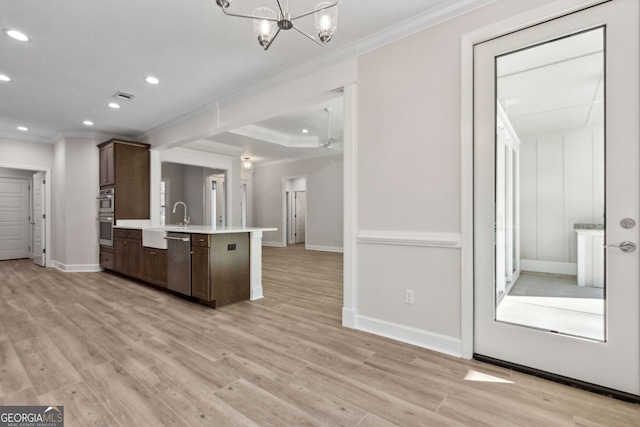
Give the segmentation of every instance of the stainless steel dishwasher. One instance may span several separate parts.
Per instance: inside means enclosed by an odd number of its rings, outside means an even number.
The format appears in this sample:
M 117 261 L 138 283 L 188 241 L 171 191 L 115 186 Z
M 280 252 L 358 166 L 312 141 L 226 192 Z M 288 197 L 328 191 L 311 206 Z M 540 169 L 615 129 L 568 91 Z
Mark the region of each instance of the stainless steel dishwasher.
M 190 296 L 192 295 L 191 288 L 191 251 L 190 234 L 186 233 L 172 232 L 168 232 L 166 237 L 167 241 L 168 271 L 168 289 Z

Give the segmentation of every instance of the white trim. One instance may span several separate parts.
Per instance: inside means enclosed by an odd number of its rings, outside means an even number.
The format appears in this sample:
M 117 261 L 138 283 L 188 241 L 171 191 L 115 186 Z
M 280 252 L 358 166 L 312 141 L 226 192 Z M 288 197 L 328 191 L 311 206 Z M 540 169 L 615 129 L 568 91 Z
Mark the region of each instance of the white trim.
M 320 246 L 318 245 L 306 245 L 305 249 L 308 250 L 321 251 L 326 252 L 343 253 L 344 251 L 345 250 L 341 247 Z
M 462 344 L 461 357 L 469 359 L 473 357 L 473 331 L 474 327 L 473 316 L 474 305 L 473 284 L 473 45 L 552 19 L 607 1 L 605 0 L 558 0 L 521 14 L 496 22 L 463 35 L 461 39 L 461 220 L 461 338 Z
M 357 242 L 365 244 L 382 244 L 389 245 L 412 246 L 438 247 L 443 248 L 460 248 L 460 234 L 456 233 L 424 232 L 385 231 L 369 230 L 359 230 L 357 236 Z
M 522 259 L 520 261 L 520 270 L 523 272 L 532 272 L 554 274 L 568 275 L 577 276 L 577 263 L 563 262 L 546 261 Z
M 275 242 L 263 241 L 262 244 L 262 246 L 275 247 L 286 247 L 286 244 L 284 244 L 281 242 Z
M 356 329 L 417 346 L 442 353 L 457 357 L 461 357 L 461 340 L 444 335 L 428 332 L 421 329 L 410 327 L 365 316 L 356 315 L 355 320 Z M 343 315 L 345 314 L 343 309 Z
M 357 216 L 357 205 L 358 195 L 357 178 L 358 174 L 357 163 L 357 116 L 358 112 L 357 103 L 357 82 L 343 87 L 344 116 L 343 139 L 343 298 L 342 325 L 351 328 L 355 328 L 355 318 L 357 311 L 357 252 L 356 235 L 358 227 Z
M 342 311 L 342 326 L 345 327 L 355 329 L 356 327 L 356 315 L 354 310 L 353 309 L 343 308 Z
M 99 264 L 71 264 L 67 265 L 58 261 L 52 261 L 51 264 L 52 267 L 58 270 L 66 273 L 85 272 L 99 272 L 103 270 Z
M 250 299 L 251 301 L 263 298 L 262 271 L 262 243 L 263 231 L 259 230 L 250 232 Z

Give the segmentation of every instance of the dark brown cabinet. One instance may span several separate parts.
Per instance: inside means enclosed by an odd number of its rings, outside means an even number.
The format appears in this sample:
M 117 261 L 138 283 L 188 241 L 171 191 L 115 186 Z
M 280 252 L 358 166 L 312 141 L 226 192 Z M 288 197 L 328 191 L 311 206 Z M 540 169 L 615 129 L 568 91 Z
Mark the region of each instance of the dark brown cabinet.
M 205 301 L 212 301 L 211 293 L 211 289 L 209 285 L 210 268 L 209 261 L 209 248 L 207 247 L 192 246 L 191 285 L 192 296 Z
M 99 167 L 100 185 L 101 187 L 106 186 L 115 185 L 114 147 L 114 143 L 110 143 L 99 148 Z
M 123 274 L 135 277 L 140 277 L 141 271 L 142 245 L 141 234 L 141 230 L 125 229 L 114 229 L 114 270 Z
M 109 247 L 101 246 L 100 249 L 99 262 L 100 260 L 100 266 L 105 269 L 110 269 L 110 270 L 114 268 L 114 249 Z
M 213 235 L 191 234 L 192 253 L 191 267 L 192 271 L 192 296 L 214 304 L 216 307 L 250 298 L 250 280 L 249 233 L 225 233 Z
M 98 145 L 99 151 L 99 176 L 101 188 L 108 187 L 114 187 L 114 215 L 116 219 L 150 219 L 150 163 L 149 144 L 112 139 Z
M 142 262 L 141 279 L 153 284 L 167 288 L 167 251 L 162 249 L 158 249 L 146 247 L 142 247 Z

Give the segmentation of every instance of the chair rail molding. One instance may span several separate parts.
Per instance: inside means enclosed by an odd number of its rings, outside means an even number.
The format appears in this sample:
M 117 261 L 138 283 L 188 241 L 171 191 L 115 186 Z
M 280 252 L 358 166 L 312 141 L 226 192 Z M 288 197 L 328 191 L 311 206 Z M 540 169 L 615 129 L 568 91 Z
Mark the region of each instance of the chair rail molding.
M 388 245 L 411 246 L 436 247 L 443 248 L 460 248 L 460 243 L 461 237 L 459 233 L 425 232 L 392 231 L 380 230 L 359 230 L 357 234 L 357 243 L 368 244 L 379 244 Z

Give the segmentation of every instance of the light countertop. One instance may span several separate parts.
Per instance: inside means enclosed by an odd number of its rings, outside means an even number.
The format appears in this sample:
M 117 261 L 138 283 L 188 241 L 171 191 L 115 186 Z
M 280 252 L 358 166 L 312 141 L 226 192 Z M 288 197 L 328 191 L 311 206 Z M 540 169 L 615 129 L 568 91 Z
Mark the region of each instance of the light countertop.
M 277 228 L 261 227 L 217 227 L 197 225 L 191 225 L 184 227 L 177 225 L 172 225 L 161 227 L 155 227 L 136 225 L 117 225 L 113 228 L 121 228 L 143 230 L 153 230 L 171 232 L 177 232 L 191 234 L 215 234 L 236 233 L 264 231 L 277 231 Z

